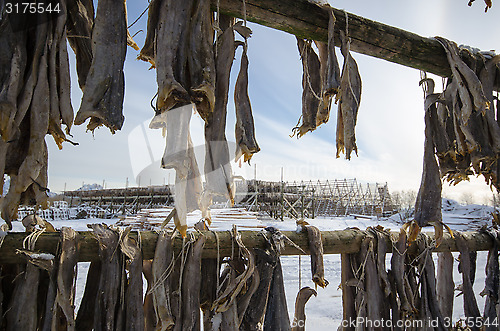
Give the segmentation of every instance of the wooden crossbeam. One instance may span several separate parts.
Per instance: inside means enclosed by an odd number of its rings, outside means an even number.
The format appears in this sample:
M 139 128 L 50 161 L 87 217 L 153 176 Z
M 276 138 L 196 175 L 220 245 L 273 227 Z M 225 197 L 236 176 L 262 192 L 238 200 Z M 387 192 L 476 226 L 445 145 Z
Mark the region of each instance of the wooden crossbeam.
M 325 254 L 355 253 L 359 251 L 362 240 L 366 236 L 366 232 L 356 229 L 348 229 L 332 231 L 322 231 L 322 238 Z M 218 241 L 213 231 L 202 232 L 207 238 L 202 257 L 208 258 L 225 257 L 230 256 L 232 251 L 231 236 L 228 231 L 217 232 Z M 28 233 L 20 232 L 8 232 L 0 249 L 0 264 L 9 263 L 19 263 L 24 261 L 22 257 L 16 253 L 16 249 L 23 249 L 23 241 Z M 98 258 L 98 243 L 90 231 L 78 231 L 79 262 L 90 261 Z M 494 243 L 491 237 L 484 233 L 476 232 L 463 232 L 464 237 L 471 250 L 481 251 L 490 249 Z M 56 254 L 60 240 L 60 232 L 47 232 L 40 235 L 35 246 L 35 250 L 46 253 Z M 158 234 L 154 231 L 141 231 L 140 240 L 144 259 L 153 259 Z M 265 248 L 266 242 L 260 231 L 245 230 L 240 232 L 243 243 L 249 248 Z M 307 234 L 293 231 L 282 231 L 286 236 L 305 251 L 309 253 Z M 434 250 L 435 252 L 450 251 L 457 251 L 455 240 L 446 233 L 440 246 Z M 281 255 L 297 255 L 302 253 L 291 245 L 286 245 Z M 388 253 L 392 253 L 392 243 L 388 241 L 397 241 L 399 233 L 393 232 L 387 240 Z M 178 235 L 174 240 L 174 250 L 179 251 L 183 244 L 182 239 Z M 131 236 L 137 240 L 137 231 L 132 231 Z M 408 249 L 416 251 L 417 245 L 413 244 Z M 200 234 L 194 233 L 197 238 Z M 433 238 L 432 234 L 428 235 Z
M 339 43 L 339 30 L 345 30 L 347 16 L 349 35 L 352 41 L 351 46 L 352 51 L 428 72 L 447 78 L 451 73 L 444 49 L 434 38 L 426 38 L 410 32 L 349 13 L 338 9 L 334 9 L 336 20 L 335 30 L 336 42 Z M 217 2 L 219 2 L 220 13 L 244 19 L 243 8 L 246 7 L 246 20 L 293 34 L 301 38 L 327 42 L 328 12 L 324 9 L 306 0 L 243 0 L 227 0 L 212 0 L 212 9 L 217 10 Z M 498 91 L 500 84 L 500 79 L 497 74 L 496 88 Z

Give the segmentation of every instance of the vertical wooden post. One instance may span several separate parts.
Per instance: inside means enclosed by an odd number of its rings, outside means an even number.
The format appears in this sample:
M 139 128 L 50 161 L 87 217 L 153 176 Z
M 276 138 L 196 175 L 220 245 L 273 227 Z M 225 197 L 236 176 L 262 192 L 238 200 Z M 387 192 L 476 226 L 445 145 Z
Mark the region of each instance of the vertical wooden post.
M 347 326 L 339 329 L 343 331 L 354 331 L 353 327 L 349 326 L 349 322 L 356 319 L 355 300 L 355 294 L 353 286 L 347 286 L 347 281 L 354 278 L 351 266 L 349 254 L 342 253 L 341 256 L 341 285 L 342 293 L 343 315 L 343 321 L 346 321 Z

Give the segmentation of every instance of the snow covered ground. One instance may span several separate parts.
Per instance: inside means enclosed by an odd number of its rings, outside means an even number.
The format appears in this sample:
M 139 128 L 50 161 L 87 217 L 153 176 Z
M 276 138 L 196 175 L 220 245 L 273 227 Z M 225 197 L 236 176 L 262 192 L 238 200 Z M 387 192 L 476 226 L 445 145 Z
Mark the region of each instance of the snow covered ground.
M 306 306 L 306 328 L 310 330 L 329 331 L 335 329 L 340 324 L 342 316 L 342 303 L 341 292 L 338 288 L 340 281 L 340 255 L 325 255 L 324 259 L 325 269 L 325 277 L 331 284 L 325 289 L 317 288 L 318 297 L 312 297 Z M 453 201 L 443 199 L 443 219 L 453 230 L 475 230 L 481 226 L 490 223 L 490 213 L 494 208 L 478 205 L 462 206 Z M 307 256 L 302 256 L 299 263 L 299 256 L 282 256 L 281 260 L 283 269 L 288 308 L 290 316 L 293 319 L 295 297 L 301 286 L 315 287 L 311 280 L 310 261 Z M 362 229 L 372 226 L 380 225 L 391 230 L 398 230 L 401 225 L 401 217 L 396 215 L 388 219 L 343 217 L 307 219 L 309 223 L 316 226 L 321 230 L 339 230 L 354 227 Z M 233 223 L 239 224 L 239 230 L 254 229 L 261 229 L 267 226 L 273 226 L 282 230 L 296 230 L 295 220 L 276 221 L 268 219 L 257 219 L 254 214 L 250 214 L 246 217 L 239 217 L 234 221 L 225 219 L 224 214 L 234 213 L 228 210 L 220 210 L 213 213 L 220 215 L 214 218 L 213 228 L 220 230 L 230 229 Z M 486 264 L 487 252 L 479 252 L 477 260 L 477 270 L 474 288 L 480 310 L 484 308 L 484 298 L 478 295 L 483 289 L 485 275 L 484 268 Z M 115 224 L 117 219 L 108 220 L 100 219 L 84 219 L 78 220 L 52 221 L 52 224 L 57 228 L 68 226 L 80 231 L 88 230 L 87 224 L 96 223 Z M 78 263 L 77 289 L 76 302 L 78 306 L 83 294 L 89 263 Z M 454 321 L 464 316 L 462 296 L 455 298 Z M 199 215 L 195 211 L 188 219 L 188 223 L 192 225 L 199 220 Z M 454 278 L 455 284 L 461 284 L 461 276 L 454 265 Z M 14 231 L 24 231 L 20 222 L 14 222 Z M 152 212 L 158 216 L 166 211 L 157 210 Z M 386 263 L 390 264 L 390 255 L 388 254 Z M 433 228 L 424 228 L 424 231 L 433 231 Z

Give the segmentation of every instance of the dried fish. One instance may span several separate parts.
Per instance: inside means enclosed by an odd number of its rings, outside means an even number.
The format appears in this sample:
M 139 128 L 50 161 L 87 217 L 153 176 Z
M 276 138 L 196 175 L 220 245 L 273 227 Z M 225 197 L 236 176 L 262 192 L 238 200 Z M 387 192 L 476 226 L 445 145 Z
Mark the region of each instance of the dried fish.
M 103 124 L 108 127 L 112 133 L 121 129 L 124 119 L 123 113 L 124 83 L 124 76 L 123 69 L 126 53 L 127 43 L 126 9 L 125 1 L 100 0 L 98 6 L 92 33 L 92 49 L 93 57 L 91 66 L 85 83 L 85 87 L 80 108 L 73 123 L 79 125 L 85 122 L 87 118 L 91 118 L 87 128 L 92 131 Z
M 182 330 L 200 330 L 200 288 L 202 279 L 201 270 L 201 257 L 204 245 L 206 241 L 206 236 L 201 235 L 194 243 L 187 253 L 187 257 L 183 273 L 181 296 L 182 298 Z M 179 328 L 180 321 L 176 320 L 175 330 Z
M 172 313 L 171 305 L 169 299 L 169 295 L 174 289 L 170 288 L 170 284 L 167 276 L 173 263 L 173 243 L 169 233 L 166 232 L 166 230 L 162 230 L 159 234 L 152 266 L 152 273 L 153 279 L 152 288 L 152 297 L 157 319 L 156 327 L 162 330 L 170 329 L 175 323 Z
M 341 85 L 340 70 L 335 51 L 334 28 L 336 20 L 334 13 L 333 8 L 328 8 L 329 14 L 328 37 L 328 46 L 327 69 L 327 73 L 323 85 L 324 96 L 331 96 L 336 95 L 339 91 Z
M 434 263 L 431 250 L 432 248 L 429 237 L 422 233 L 423 240 L 419 240 L 419 250 L 423 252 L 419 257 L 421 292 L 421 297 L 419 311 L 419 318 L 424 321 L 437 321 L 437 325 L 435 328 L 426 324 L 426 329 L 433 330 L 447 330 L 446 324 L 440 309 L 436 292 L 436 283 Z
M 310 42 L 297 37 L 297 44 L 301 58 L 303 71 L 302 80 L 302 86 L 303 90 L 302 95 L 302 108 L 301 125 L 293 128 L 293 134 L 299 138 L 308 132 L 316 130 L 318 112 L 320 106 L 322 86 L 321 85 L 321 67 L 319 58 L 313 49 Z
M 188 62 L 190 77 L 190 87 L 191 101 L 195 103 L 197 111 L 203 119 L 207 118 L 209 114 L 213 111 L 215 102 L 215 85 L 216 77 L 213 41 L 214 40 L 212 22 L 212 14 L 210 8 L 210 0 L 197 0 L 190 21 Z
M 93 234 L 99 242 L 99 257 L 101 261 L 101 271 L 99 279 L 99 286 L 95 300 L 94 325 L 94 329 L 101 330 L 112 330 L 121 323 L 118 313 L 120 309 L 119 300 L 122 289 L 121 285 L 122 277 L 122 256 L 118 249 L 119 243 L 119 236 L 117 232 L 109 228 L 105 225 L 95 224 L 89 225 L 93 230 Z
M 128 280 L 125 291 L 125 330 L 144 330 L 145 323 L 143 309 L 143 294 L 142 263 L 142 253 L 138 243 L 129 236 L 130 228 L 128 228 L 121 234 L 120 243 L 121 252 L 127 257 L 128 276 Z
M 156 39 L 155 62 L 157 70 L 158 95 L 157 108 L 159 112 L 167 111 L 175 107 L 189 103 L 190 99 L 188 92 L 188 79 L 187 75 L 188 51 L 189 25 L 192 9 L 194 5 L 194 0 L 179 1 L 171 0 L 164 0 L 160 7 L 157 30 Z
M 165 118 L 167 128 L 166 147 L 162 160 L 162 167 L 166 169 L 176 169 L 175 196 L 176 216 L 173 220 L 177 222 L 176 226 L 180 233 L 185 237 L 187 228 L 186 221 L 187 213 L 198 208 L 201 191 L 201 180 L 190 136 L 189 125 L 192 113 L 192 105 L 188 105 L 182 107 L 176 108 L 159 115 L 152 121 L 151 126 Z
M 219 19 L 219 25 L 222 30 L 217 39 L 216 48 L 216 75 L 215 92 L 216 96 L 215 100 L 214 111 L 208 115 L 205 121 L 205 140 L 206 144 L 205 163 L 204 169 L 205 175 L 205 186 L 201 200 L 202 210 L 207 210 L 212 203 L 213 196 L 219 195 L 231 199 L 233 194 L 231 188 L 232 184 L 231 175 L 232 175 L 230 161 L 229 151 L 225 133 L 228 97 L 231 68 L 235 54 L 235 50 L 234 31 L 233 27 L 234 19 L 225 15 L 221 15 Z
M 341 51 L 344 57 L 344 61 L 341 78 L 340 91 L 337 97 L 339 104 L 338 108 L 337 129 L 337 158 L 341 152 L 345 152 L 346 159 L 350 159 L 351 152 L 354 150 L 357 155 L 357 147 L 355 141 L 355 128 L 358 110 L 360 105 L 362 84 L 358 69 L 356 62 L 350 53 L 350 38 L 342 31 L 340 31 L 341 47 Z
M 453 279 L 453 262 L 454 258 L 451 252 L 439 252 L 438 255 L 437 269 L 436 290 L 437 298 L 440 310 L 444 318 L 452 319 L 454 293 L 455 285 Z
M 67 39 L 75 54 L 76 58 L 76 65 L 79 85 L 82 90 L 84 90 L 87 77 L 93 61 L 92 36 L 92 30 L 94 23 L 94 6 L 92 0 L 68 0 L 68 11 L 67 30 L 68 34 Z
M 469 68 L 459 56 L 458 52 L 458 48 L 456 44 L 441 37 L 434 37 L 445 49 L 453 76 L 459 82 L 458 87 L 459 95 L 463 105 L 461 118 L 462 123 L 467 123 L 473 111 L 484 112 L 489 106 L 489 102 L 484 92 L 480 81 L 472 69 Z
M 163 3 L 162 0 L 152 0 L 149 4 L 148 12 L 147 31 L 144 45 L 139 54 L 138 59 L 149 62 L 154 66 L 155 65 L 156 51 L 156 42 L 159 17 L 160 11 L 160 7 Z
M 17 99 L 21 91 L 24 82 L 23 77 L 27 65 L 27 56 L 25 48 L 26 40 L 26 31 L 14 32 L 12 25 L 8 17 L 4 17 L 0 23 L 0 66 L 3 70 L 0 74 L 0 134 L 5 142 L 11 139 L 9 129 L 11 122 L 15 116 L 18 108 L 18 103 Z
M 305 331 L 305 323 L 306 319 L 305 310 L 305 306 L 308 301 L 312 295 L 317 296 L 317 294 L 315 290 L 309 287 L 304 287 L 298 292 L 295 303 L 295 312 L 294 319 L 292 325 L 292 331 Z
M 213 324 L 212 319 L 215 313 L 212 308 L 213 304 L 216 299 L 216 295 L 217 289 L 218 279 L 220 275 L 220 268 L 218 259 L 206 258 L 201 259 L 201 273 L 203 276 L 203 281 L 201 282 L 200 297 L 200 307 L 203 313 L 203 330 L 213 330 Z
M 274 269 L 269 291 L 269 295 L 264 320 L 264 331 L 287 330 L 291 330 L 284 287 L 282 269 L 280 260 L 278 258 Z
M 332 8 L 328 8 L 329 12 L 328 38 L 328 42 L 327 44 L 315 41 L 315 43 L 318 49 L 320 63 L 321 81 L 322 90 L 321 93 L 321 99 L 317 115 L 316 122 L 317 126 L 327 122 L 329 119 L 332 97 L 338 93 L 340 86 L 340 70 L 335 51 L 334 28 L 336 19 Z
M 144 260 L 143 263 L 143 274 L 145 279 L 147 283 L 146 294 L 144 298 L 144 303 L 143 307 L 145 324 L 144 329 L 146 331 L 151 331 L 155 330 L 156 324 L 156 316 L 154 308 L 152 289 L 154 282 L 152 271 L 152 260 Z
M 365 275 L 365 288 L 366 294 L 365 298 L 367 306 L 367 316 L 369 320 L 382 320 L 382 318 L 386 320 L 389 318 L 388 310 L 388 306 L 384 304 L 385 298 L 383 290 L 380 285 L 375 253 L 374 240 L 370 237 L 366 237 L 362 243 L 361 252 L 366 252 L 366 255 L 362 254 L 361 256 L 366 256 Z
M 76 330 L 75 326 L 74 305 L 76 286 L 76 279 L 75 275 L 76 271 L 76 267 L 78 260 L 77 234 L 75 230 L 67 227 L 62 227 L 61 232 L 61 254 L 59 260 L 59 264 L 57 278 L 57 294 L 54 307 L 54 316 L 52 320 L 52 327 L 60 329 L 63 328 L 69 330 Z
M 315 284 L 320 287 L 324 288 L 328 285 L 328 281 L 324 277 L 323 252 L 323 244 L 321 236 L 321 231 L 317 227 L 311 226 L 305 226 L 308 236 L 309 248 L 311 256 L 311 265 L 312 279 Z
M 236 114 L 236 122 L 235 133 L 237 148 L 235 158 L 237 161 L 242 155 L 245 162 L 249 162 L 252 156 L 260 150 L 255 137 L 255 132 L 254 123 L 250 101 L 248 94 L 248 67 L 247 46 L 243 44 L 243 50 L 241 58 L 240 70 L 235 87 L 234 95 Z
M 464 312 L 466 317 L 475 320 L 481 316 L 473 290 L 472 286 L 473 282 L 471 279 L 471 266 L 470 255 L 471 251 L 465 239 L 461 233 L 455 232 L 456 243 L 458 248 L 460 252 L 460 261 L 459 270 L 462 274 L 462 278 L 463 282 L 462 285 L 464 304 Z M 474 325 L 471 329 L 472 331 L 479 330 L 479 325 Z
M 432 138 L 432 130 L 431 111 L 427 108 L 425 115 L 425 133 L 423 170 L 421 183 L 415 205 L 415 220 L 420 227 L 424 226 L 428 223 L 440 224 L 442 219 L 441 210 L 441 193 L 442 187 L 439 169 L 434 153 L 434 146 Z M 432 97 L 433 92 L 430 88 L 426 94 L 426 99 Z M 432 109 L 435 110 L 435 106 L 431 106 Z
M 485 268 L 486 277 L 485 282 L 485 287 L 480 294 L 482 296 L 486 296 L 483 318 L 485 322 L 484 329 L 488 331 L 498 330 L 492 321 L 498 320 L 497 310 L 499 297 L 499 274 L 498 245 L 498 231 L 492 230 L 485 230 L 489 234 L 493 241 L 493 245 L 488 252 L 487 262 Z
M 50 104 L 49 97 L 46 92 L 49 88 L 48 83 L 48 46 L 45 44 L 44 52 L 40 60 L 40 63 L 37 82 L 33 92 L 33 98 L 38 102 L 30 104 L 29 117 L 29 138 L 27 154 L 15 173 L 16 176 L 11 176 L 11 182 L 9 191 L 2 202 L 2 217 L 11 227 L 11 220 L 17 219 L 17 209 L 21 199 L 21 194 L 27 190 L 29 186 L 33 184 L 34 179 L 38 178 L 41 170 L 46 162 L 46 155 L 45 134 L 48 132 Z M 6 171 L 8 167 L 6 163 Z
M 23 330 L 29 331 L 32 330 L 36 330 L 37 324 L 37 296 L 40 273 L 40 269 L 31 263 L 27 263 L 24 268 L 16 279 L 12 298 L 6 311 L 6 330 L 14 330 L 12 331 Z
M 273 272 L 276 264 L 277 256 L 275 253 L 265 250 L 255 248 L 254 250 L 256 262 L 255 263 L 255 267 L 258 272 L 260 280 L 256 293 L 259 293 L 259 295 L 252 296 L 249 304 L 242 319 L 240 326 L 241 329 L 246 330 L 251 330 L 256 331 L 261 330 L 264 322 L 264 318 L 268 301 L 268 296 L 273 276 Z

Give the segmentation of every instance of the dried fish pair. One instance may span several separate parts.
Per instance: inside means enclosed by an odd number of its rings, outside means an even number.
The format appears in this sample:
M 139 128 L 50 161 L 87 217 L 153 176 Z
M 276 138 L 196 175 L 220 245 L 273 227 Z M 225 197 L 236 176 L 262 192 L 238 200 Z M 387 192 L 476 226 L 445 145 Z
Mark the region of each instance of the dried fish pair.
M 79 311 L 76 318 L 75 325 L 77 330 L 105 329 L 110 330 L 116 329 L 143 330 L 144 326 L 142 283 L 142 255 L 138 243 L 129 236 L 130 229 L 117 231 L 109 228 L 103 224 L 92 224 L 93 233 L 99 244 L 99 259 L 91 262 L 87 277 L 87 281 Z M 124 268 L 127 267 L 128 273 Z
M 389 234 L 381 228 L 369 228 L 362 242 L 360 251 L 358 253 L 342 255 L 342 281 L 341 285 L 343 292 L 343 302 L 344 306 L 343 319 L 349 321 L 354 321 L 359 318 L 365 318 L 372 321 L 379 320 L 389 320 L 391 316 L 390 312 L 393 305 L 386 304 L 391 301 L 391 295 L 395 295 L 392 290 L 385 264 L 385 255 L 387 251 L 386 238 Z M 393 311 L 392 318 L 398 317 L 398 312 Z M 365 326 L 360 326 L 363 330 Z
M 173 243 L 171 235 L 164 230 L 159 235 L 152 265 L 151 273 L 148 277 L 148 295 L 152 294 L 153 307 L 146 307 L 147 301 L 145 301 L 145 309 L 150 309 L 151 313 L 146 310 L 146 315 L 152 315 L 151 320 L 147 320 L 147 329 L 166 330 L 200 330 L 200 304 L 201 282 L 201 256 L 206 239 L 202 234 L 196 241 L 191 240 L 179 255 L 175 257 L 173 251 Z
M 328 7 L 329 16 L 328 37 L 328 43 L 315 41 L 318 51 L 318 55 L 314 50 L 310 41 L 304 40 L 297 37 L 297 44 L 302 62 L 303 73 L 302 80 L 302 108 L 301 125 L 294 128 L 292 133 L 299 138 L 309 131 L 313 131 L 320 125 L 327 122 L 329 119 L 332 97 L 339 92 L 340 84 L 340 71 L 335 52 L 334 27 L 336 20 L 332 8 Z

